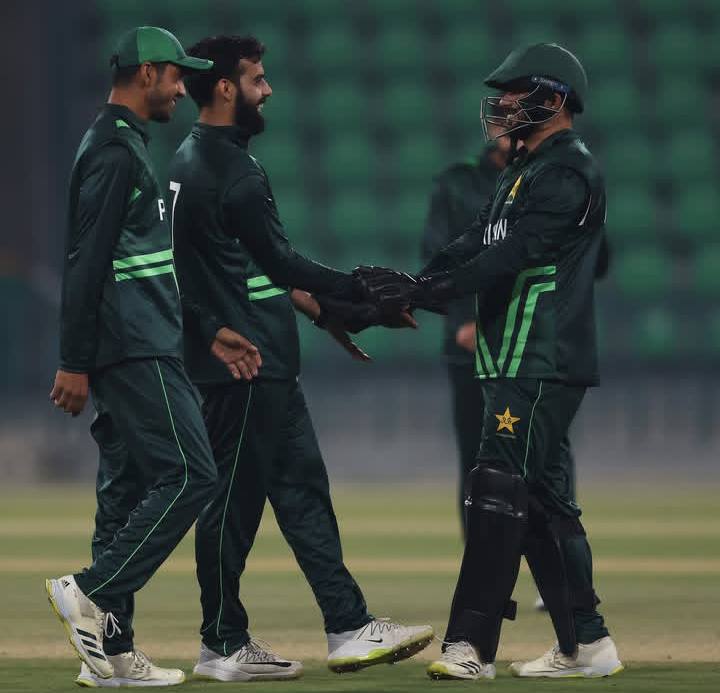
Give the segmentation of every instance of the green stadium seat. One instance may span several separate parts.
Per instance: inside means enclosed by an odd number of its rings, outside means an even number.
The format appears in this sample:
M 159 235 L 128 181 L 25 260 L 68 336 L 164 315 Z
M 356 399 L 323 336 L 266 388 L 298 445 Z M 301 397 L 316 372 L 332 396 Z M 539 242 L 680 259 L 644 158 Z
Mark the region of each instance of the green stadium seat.
M 613 185 L 617 183 L 637 183 L 642 184 L 652 179 L 655 173 L 655 153 L 648 138 L 643 133 L 624 133 L 623 138 L 610 140 L 603 154 L 600 158 L 605 172 L 608 184 Z
M 339 192 L 330 201 L 328 207 L 328 227 L 330 235 L 335 237 L 339 242 L 351 248 L 357 248 L 358 244 L 376 242 L 383 236 L 383 218 L 376 197 L 365 189 L 358 189 Z
M 659 177 L 672 181 L 683 183 L 690 181 L 706 181 L 713 178 L 717 173 L 716 156 L 714 149 L 715 139 L 711 133 L 699 128 L 682 131 L 673 131 L 667 143 L 662 149 L 659 170 Z
M 274 192 L 276 196 L 276 203 L 281 221 L 292 243 L 297 245 L 312 246 L 319 244 L 318 234 L 317 230 L 320 220 L 313 218 L 313 214 L 307 193 L 294 185 L 286 190 L 279 189 Z
M 351 27 L 343 23 L 321 25 L 317 30 L 310 32 L 306 39 L 305 52 L 308 64 L 315 72 L 322 75 L 333 74 L 342 74 L 346 80 L 349 72 L 358 71 L 358 57 L 361 53 L 358 39 Z
M 395 142 L 391 152 L 389 170 L 394 181 L 405 184 L 410 183 L 426 183 L 429 195 L 432 178 L 448 163 L 448 156 L 435 135 L 428 134 L 409 135 Z
M 705 9 L 710 9 L 718 4 L 713 0 L 684 0 L 681 3 L 676 0 L 635 0 L 635 9 L 642 17 L 647 22 L 652 22 L 660 24 L 667 24 L 677 20 L 685 20 L 695 12 Z
M 327 179 L 337 185 L 344 186 L 355 184 L 361 184 L 375 177 L 377 166 L 377 155 L 373 142 L 366 137 L 355 135 L 348 135 L 334 138 L 328 143 L 324 156 L 324 160 Z
M 447 68 L 455 74 L 456 78 L 461 80 L 472 79 L 482 79 L 493 69 L 499 58 L 493 41 L 488 30 L 484 27 L 463 21 L 461 24 L 451 25 L 446 32 L 445 44 L 441 57 Z
M 414 265 L 418 263 L 420 243 L 427 214 L 430 194 L 429 189 L 421 188 L 402 193 L 394 197 L 386 209 L 388 240 L 388 245 L 394 248 L 406 249 L 410 245 L 410 254 Z M 408 255 L 407 251 L 403 251 L 405 255 Z
M 409 17 L 414 17 L 418 12 L 417 0 L 363 0 L 363 2 L 354 3 L 353 11 L 359 14 L 364 14 L 375 21 L 381 26 L 389 18 L 396 20 L 404 21 Z
M 598 24 L 589 26 L 579 37 L 577 44 L 577 52 L 586 70 L 591 85 L 597 80 L 607 79 L 610 75 L 625 72 L 632 61 L 632 47 L 630 36 L 620 24 Z
M 257 144 L 254 143 L 252 152 L 267 172 L 270 180 L 274 187 L 278 184 L 298 184 L 303 180 L 304 174 L 302 167 L 304 163 L 300 143 L 297 139 L 289 135 L 274 132 L 271 136 L 257 138 Z
M 304 114 L 308 123 L 316 124 L 323 132 L 337 132 L 341 130 L 363 130 L 369 125 L 369 102 L 367 94 L 360 86 L 347 82 L 336 83 L 330 82 L 323 85 L 308 100 Z
M 461 129 L 482 132 L 480 117 L 482 100 L 486 96 L 495 93 L 479 79 L 460 83 L 454 93 L 452 112 L 449 114 L 453 123 Z
M 708 316 L 704 314 L 700 332 L 701 339 L 700 344 L 701 351 L 716 360 L 720 353 L 720 310 L 715 310 Z
M 707 87 L 699 82 L 686 77 L 661 79 L 655 96 L 653 112 L 655 123 L 664 128 L 676 128 L 680 125 L 686 128 L 694 122 L 701 126 L 706 125 L 713 115 L 712 103 L 713 95 Z
M 376 34 L 372 49 L 366 53 L 366 60 L 371 61 L 377 72 L 391 76 L 397 72 L 416 73 L 421 73 L 430 59 L 430 52 L 421 29 L 406 21 L 401 23 L 381 26 Z
M 290 56 L 290 35 L 289 30 L 284 23 L 260 21 L 254 17 L 250 21 L 246 16 L 241 16 L 237 25 L 232 25 L 222 31 L 243 35 L 252 34 L 265 45 L 266 51 L 262 61 L 269 81 L 272 86 L 276 70 L 278 78 L 286 78 L 286 67 L 293 62 L 296 56 Z
M 385 124 L 395 130 L 405 132 L 408 128 L 427 127 L 432 125 L 434 114 L 434 104 L 432 91 L 424 86 L 415 82 L 391 84 L 381 97 L 381 108 L 377 115 L 385 118 Z
M 351 14 L 348 10 L 349 6 L 345 3 L 337 2 L 337 0 L 303 0 L 303 3 L 295 3 L 301 6 L 301 9 L 305 17 L 315 25 L 328 20 L 328 18 L 350 18 Z
M 608 190 L 608 205 L 607 228 L 612 244 L 627 244 L 647 242 L 657 238 L 657 216 L 654 198 L 649 188 L 637 185 L 631 187 L 625 186 Z
M 697 250 L 694 260 L 693 273 L 693 287 L 698 295 L 707 297 L 713 299 L 717 299 L 720 294 L 720 244 L 716 242 L 713 246 L 705 246 Z
M 656 298 L 664 294 L 670 289 L 672 282 L 672 262 L 667 254 L 651 245 L 639 249 L 627 250 L 616 258 L 612 272 L 619 288 L 628 298 Z
M 267 122 L 269 137 L 273 137 L 280 132 L 286 133 L 300 130 L 303 123 L 302 114 L 300 108 L 300 102 L 301 96 L 297 88 L 291 83 L 285 81 L 279 82 L 270 81 L 270 85 L 273 91 L 264 108 L 263 115 Z
M 717 240 L 720 235 L 718 226 L 720 222 L 720 201 L 716 184 L 705 183 L 686 188 L 678 194 L 674 208 L 675 225 L 680 233 L 691 240 L 699 241 L 712 240 Z
M 661 23 L 655 33 L 649 38 L 647 53 L 657 70 L 664 77 L 670 73 L 693 74 L 698 70 L 708 67 L 711 54 L 706 50 L 704 41 L 699 31 L 689 24 Z
M 588 110 L 581 116 L 602 131 L 611 132 L 618 129 L 638 126 L 645 101 L 631 81 L 627 79 L 615 79 L 604 81 L 594 85 L 590 91 L 588 98 Z
M 647 309 L 641 312 L 633 323 L 631 331 L 629 349 L 637 355 L 647 359 L 665 359 L 674 355 L 680 347 L 679 338 L 680 333 L 677 319 L 669 309 L 662 305 L 650 305 Z
M 561 42 L 562 37 L 560 31 L 555 23 L 546 19 L 541 20 L 520 20 L 514 23 L 512 35 L 512 46 L 543 42 Z M 498 65 L 500 60 L 495 61 Z
M 584 0 L 572 3 L 565 0 L 513 0 L 513 2 L 507 3 L 506 6 L 515 21 L 542 19 L 548 16 L 587 22 L 599 18 L 612 17 L 617 11 L 614 0 Z

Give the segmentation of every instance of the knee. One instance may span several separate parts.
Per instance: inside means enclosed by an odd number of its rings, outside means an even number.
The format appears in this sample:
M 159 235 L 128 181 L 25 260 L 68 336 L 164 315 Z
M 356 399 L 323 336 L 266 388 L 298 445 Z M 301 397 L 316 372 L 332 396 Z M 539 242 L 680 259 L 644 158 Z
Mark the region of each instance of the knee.
M 187 483 L 191 493 L 194 496 L 204 503 L 212 499 L 216 490 L 218 479 L 217 469 L 214 464 L 201 464 L 196 466 L 189 470 Z
M 513 516 L 523 519 L 527 517 L 528 495 L 527 487 L 521 476 L 512 473 L 504 469 L 501 465 L 489 461 L 485 461 L 472 469 L 466 480 L 466 497 L 465 504 L 469 511 L 475 510 Z

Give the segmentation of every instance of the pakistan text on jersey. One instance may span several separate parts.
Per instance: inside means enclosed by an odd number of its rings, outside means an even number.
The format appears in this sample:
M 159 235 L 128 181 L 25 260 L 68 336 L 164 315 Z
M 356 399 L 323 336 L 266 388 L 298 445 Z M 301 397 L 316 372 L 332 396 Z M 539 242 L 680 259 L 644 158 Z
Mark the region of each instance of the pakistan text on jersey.
M 507 218 L 502 218 L 493 224 L 488 224 L 484 232 L 483 244 L 488 246 L 499 240 L 504 240 L 507 232 Z

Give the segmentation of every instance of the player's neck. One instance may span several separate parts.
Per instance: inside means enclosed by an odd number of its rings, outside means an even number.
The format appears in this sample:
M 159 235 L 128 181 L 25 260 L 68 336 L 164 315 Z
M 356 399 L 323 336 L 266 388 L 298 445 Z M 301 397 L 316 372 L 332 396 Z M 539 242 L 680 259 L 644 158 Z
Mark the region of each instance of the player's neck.
M 107 103 L 110 104 L 124 106 L 133 112 L 139 118 L 144 121 L 149 120 L 150 114 L 145 104 L 143 99 L 136 94 L 128 90 L 115 87 L 111 91 Z
M 546 123 L 544 128 L 533 133 L 524 139 L 524 144 L 526 149 L 531 152 L 535 150 L 543 141 L 560 131 L 572 128 L 572 122 L 568 117 L 561 114 Z
M 200 109 L 198 122 L 212 126 L 232 126 L 236 124 L 233 110 L 224 108 L 204 107 Z

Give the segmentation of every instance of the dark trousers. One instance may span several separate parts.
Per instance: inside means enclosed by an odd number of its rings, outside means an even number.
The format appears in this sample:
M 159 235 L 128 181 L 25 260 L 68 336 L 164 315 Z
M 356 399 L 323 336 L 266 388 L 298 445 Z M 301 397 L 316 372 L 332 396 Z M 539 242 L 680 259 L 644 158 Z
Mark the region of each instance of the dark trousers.
M 297 381 L 259 379 L 249 383 L 241 382 L 203 388 L 203 412 L 218 470 L 219 480 L 215 496 L 201 514 L 196 527 L 196 556 L 203 614 L 201 633 L 204 644 L 219 654 L 229 655 L 248 641 L 248 615 L 239 597 L 239 583 L 262 516 L 266 498 L 270 501 L 280 528 L 312 589 L 323 614 L 326 632 L 338 632 L 358 628 L 370 620 L 361 590 L 344 565 L 338 528 L 330 496 L 328 477 L 302 391 Z
M 112 631 L 105 637 L 104 650 L 111 655 L 132 650 L 134 593 L 146 583 L 187 532 L 214 491 L 217 476 L 198 401 L 180 360 L 171 358 L 154 358 L 122 362 L 93 375 L 90 390 L 98 414 L 90 429 L 100 451 L 96 490 L 97 508 L 92 546 L 93 565 L 74 576 L 80 589 L 103 609 L 112 612 L 118 621 L 120 632 Z
M 464 533 L 465 529 L 464 486 L 466 478 L 471 470 L 477 463 L 476 459 L 482 436 L 482 417 L 484 410 L 484 398 L 482 388 L 483 381 L 475 377 L 475 370 L 473 364 L 448 364 L 448 374 L 451 391 L 452 410 L 459 465 L 458 504 L 459 511 Z
M 500 379 L 484 381 L 483 390 L 485 405 L 481 442 L 477 460 L 479 464 L 488 464 L 522 476 L 530 492 L 540 504 L 549 518 L 556 516 L 578 518 L 582 513 L 575 500 L 575 472 L 568 441 L 568 431 L 584 396 L 585 388 L 556 382 L 528 379 Z M 560 540 L 571 590 L 576 595 L 594 594 L 592 578 L 592 555 L 585 533 L 578 533 Z M 587 599 L 573 610 L 578 642 L 587 643 L 607 635 L 602 617 L 594 607 L 588 607 Z M 456 590 L 450 622 L 449 631 L 464 610 L 475 610 L 473 585 L 463 583 L 462 574 Z

